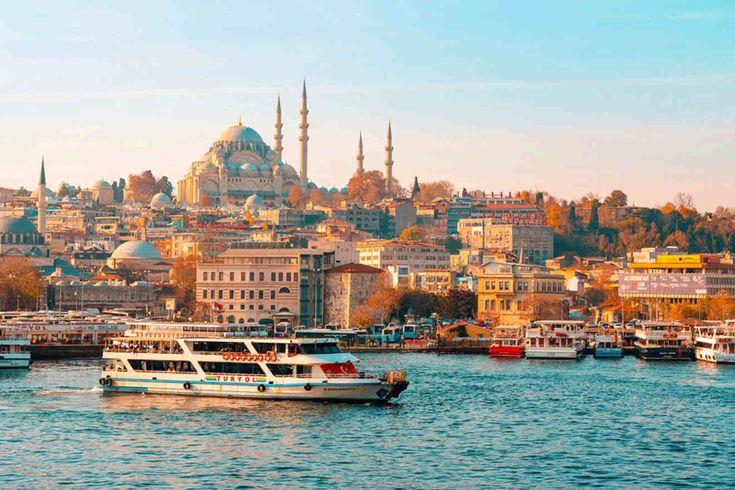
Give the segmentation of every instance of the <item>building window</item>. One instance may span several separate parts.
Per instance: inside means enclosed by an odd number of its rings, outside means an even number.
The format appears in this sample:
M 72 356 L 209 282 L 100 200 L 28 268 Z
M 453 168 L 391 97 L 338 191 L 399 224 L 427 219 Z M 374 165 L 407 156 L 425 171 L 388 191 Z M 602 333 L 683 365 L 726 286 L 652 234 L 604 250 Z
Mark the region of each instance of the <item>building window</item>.
M 229 299 L 234 299 L 234 290 L 229 290 Z
M 292 273 L 288 272 L 286 274 L 286 281 L 290 282 L 291 280 L 291 274 Z
M 207 299 L 207 290 L 203 290 L 202 293 L 202 297 L 203 299 Z
M 264 299 L 264 292 L 263 290 L 259 290 L 258 293 L 258 299 Z
M 281 282 L 283 281 L 283 272 L 279 272 L 278 275 L 278 281 Z
M 259 281 L 263 281 L 265 280 L 265 276 L 264 272 L 259 272 Z
M 203 281 L 207 281 L 208 279 L 208 273 L 209 272 L 205 271 L 203 273 Z
M 219 272 L 218 275 L 218 280 L 221 281 L 223 280 L 223 272 Z
M 229 279 L 230 281 L 234 281 L 235 279 L 235 274 L 234 272 L 230 272 L 229 275 Z
M 271 272 L 271 281 L 275 281 L 276 279 L 276 272 Z
M 255 291 L 250 289 L 249 294 L 250 299 L 254 299 L 255 297 Z
M 218 290 L 218 299 L 223 299 L 223 290 Z
M 264 305 L 263 304 L 259 304 L 258 307 L 259 310 L 263 310 L 264 309 Z
M 243 282 L 245 281 L 245 276 L 246 278 L 245 272 L 241 272 L 240 275 L 240 281 Z
M 241 290 L 240 295 L 240 299 L 245 299 L 246 297 L 246 292 L 245 290 Z
M 298 281 L 298 273 L 294 272 L 293 275 L 293 281 L 296 282 Z

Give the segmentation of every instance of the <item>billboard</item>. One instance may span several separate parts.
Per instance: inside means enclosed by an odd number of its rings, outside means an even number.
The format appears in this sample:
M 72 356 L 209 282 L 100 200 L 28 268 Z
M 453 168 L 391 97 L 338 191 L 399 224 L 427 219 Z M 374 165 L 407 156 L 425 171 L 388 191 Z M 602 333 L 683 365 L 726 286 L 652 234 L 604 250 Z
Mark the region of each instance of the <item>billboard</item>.
M 648 274 L 625 272 L 619 274 L 619 294 L 624 296 L 627 295 L 651 295 L 662 296 L 703 295 L 707 293 L 705 278 L 705 274 L 688 274 L 678 273 Z

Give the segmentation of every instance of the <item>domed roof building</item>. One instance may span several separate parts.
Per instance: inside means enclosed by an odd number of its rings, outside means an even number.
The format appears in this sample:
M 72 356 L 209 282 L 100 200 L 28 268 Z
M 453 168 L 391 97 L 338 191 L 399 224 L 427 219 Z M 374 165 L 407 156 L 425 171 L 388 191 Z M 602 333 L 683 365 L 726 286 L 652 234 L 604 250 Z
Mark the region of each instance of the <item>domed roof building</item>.
M 92 195 L 92 199 L 98 204 L 103 205 L 108 205 L 113 203 L 114 199 L 114 191 L 110 183 L 104 180 L 99 180 L 94 183 L 90 189 Z
M 172 208 L 172 202 L 170 197 L 166 193 L 160 192 L 153 196 L 150 203 L 150 207 L 152 210 L 161 211 Z
M 262 209 L 265 205 L 265 200 L 260 196 L 256 195 L 252 195 L 247 198 L 244 206 L 245 210 L 252 212 Z
M 280 97 L 277 105 L 274 143 L 273 147 L 268 146 L 256 130 L 245 125 L 240 121 L 235 125 L 225 129 L 217 137 L 207 153 L 192 163 L 189 170 L 177 184 L 177 196 L 179 204 L 188 205 L 198 205 L 206 195 L 207 200 L 217 206 L 224 205 L 243 206 L 248 197 L 256 195 L 262 198 L 266 204 L 279 204 L 287 198 L 292 188 L 306 181 L 306 145 L 308 141 L 306 115 L 306 94 L 304 88 L 301 111 L 302 115 L 300 140 L 301 150 L 301 168 L 304 175 L 300 176 L 293 167 L 282 161 L 283 141 L 281 117 Z
M 126 274 L 139 280 L 166 281 L 168 280 L 171 267 L 170 263 L 162 258 L 161 254 L 155 246 L 148 242 L 143 240 L 126 241 L 116 248 L 107 260 L 107 267 L 117 272 L 122 275 Z
M 18 255 L 30 257 L 49 257 L 49 248 L 45 242 L 45 238 L 38 231 L 33 223 L 26 217 L 7 216 L 0 218 L 0 256 Z
M 58 199 L 55 193 L 51 189 L 45 188 L 44 193 L 46 197 L 46 202 L 49 204 L 54 204 L 58 202 Z M 31 193 L 30 197 L 37 200 L 39 195 L 37 188 Z

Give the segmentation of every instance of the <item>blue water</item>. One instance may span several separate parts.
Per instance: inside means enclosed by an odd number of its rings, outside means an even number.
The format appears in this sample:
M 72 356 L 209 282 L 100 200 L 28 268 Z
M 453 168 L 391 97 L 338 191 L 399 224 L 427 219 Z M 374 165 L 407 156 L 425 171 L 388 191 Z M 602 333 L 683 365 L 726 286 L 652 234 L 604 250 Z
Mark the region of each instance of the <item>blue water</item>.
M 362 364 L 377 370 L 397 366 L 407 369 L 412 383 L 396 405 L 387 406 L 210 399 L 140 395 L 102 396 L 96 388 L 100 361 L 37 362 L 29 372 L 0 372 L 0 488 L 125 487 L 387 488 L 566 487 L 731 487 L 735 486 L 735 366 L 715 366 L 698 363 L 645 363 L 632 358 L 617 360 L 586 359 L 578 362 L 497 361 L 481 356 L 438 356 L 431 354 L 365 354 Z

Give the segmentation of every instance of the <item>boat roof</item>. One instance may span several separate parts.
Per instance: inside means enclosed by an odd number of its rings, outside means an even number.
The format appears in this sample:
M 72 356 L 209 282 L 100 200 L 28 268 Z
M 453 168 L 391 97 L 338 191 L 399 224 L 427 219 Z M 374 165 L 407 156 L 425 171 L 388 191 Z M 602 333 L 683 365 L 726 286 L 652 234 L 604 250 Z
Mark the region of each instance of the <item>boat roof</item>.
M 129 336 L 115 337 L 111 340 L 118 341 L 158 341 L 183 340 L 198 342 L 223 342 L 242 343 L 248 341 L 258 343 L 300 344 L 336 343 L 339 339 L 331 338 L 273 338 L 242 336 L 201 337 L 194 336 L 190 337 L 184 336 L 168 335 L 164 337 L 144 336 L 135 336 Z

